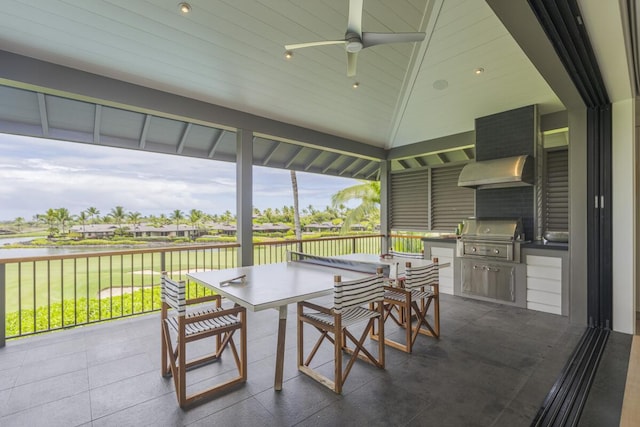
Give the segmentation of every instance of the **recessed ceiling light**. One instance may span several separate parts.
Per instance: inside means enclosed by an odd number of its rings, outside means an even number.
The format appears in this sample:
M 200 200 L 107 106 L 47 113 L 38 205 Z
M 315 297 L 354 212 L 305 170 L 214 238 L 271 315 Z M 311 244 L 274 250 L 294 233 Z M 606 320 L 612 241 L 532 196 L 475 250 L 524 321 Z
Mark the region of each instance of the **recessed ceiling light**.
M 480 75 L 480 74 L 484 73 L 484 68 L 479 67 L 474 70 L 474 72 L 476 75 Z
M 284 55 L 286 59 L 291 59 L 293 55 L 293 52 L 289 50 L 287 50 Z
M 190 10 L 192 9 L 190 4 L 185 2 L 182 2 L 178 4 L 179 9 L 182 14 L 187 14 L 192 11 Z
M 354 88 L 352 89 L 357 89 L 359 87 L 360 83 L 358 82 L 354 82 L 352 86 Z

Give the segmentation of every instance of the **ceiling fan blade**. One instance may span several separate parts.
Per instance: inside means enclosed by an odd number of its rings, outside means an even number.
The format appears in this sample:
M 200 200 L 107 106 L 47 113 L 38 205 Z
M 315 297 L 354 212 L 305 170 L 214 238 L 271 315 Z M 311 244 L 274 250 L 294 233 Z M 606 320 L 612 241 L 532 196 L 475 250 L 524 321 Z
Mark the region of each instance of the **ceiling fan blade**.
M 322 41 L 302 43 L 295 44 L 285 45 L 285 49 L 288 50 L 292 50 L 309 47 L 328 45 L 333 45 L 344 44 L 347 42 L 344 40 L 335 40 L 331 41 Z
M 361 38 L 362 34 L 362 24 L 363 4 L 363 0 L 350 0 L 349 5 L 349 11 L 347 29 L 347 33 L 357 33 Z
M 357 57 L 357 53 L 347 52 L 347 75 L 348 77 L 352 77 L 356 75 Z
M 382 44 L 424 41 L 426 34 L 421 32 L 407 33 L 380 33 L 366 32 L 362 34 L 363 49 L 372 46 Z

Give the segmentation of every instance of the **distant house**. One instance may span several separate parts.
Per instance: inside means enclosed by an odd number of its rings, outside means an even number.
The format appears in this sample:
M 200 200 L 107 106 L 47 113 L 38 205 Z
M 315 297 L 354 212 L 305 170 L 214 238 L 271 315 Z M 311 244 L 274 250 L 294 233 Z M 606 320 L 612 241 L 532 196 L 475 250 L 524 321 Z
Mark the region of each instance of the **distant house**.
M 225 224 L 216 223 L 212 224 L 206 224 L 211 233 L 215 233 L 224 235 L 228 236 L 232 236 L 236 235 L 237 229 L 236 224 Z
M 341 227 L 340 225 L 336 225 L 329 222 L 325 222 L 321 223 L 310 223 L 303 227 L 304 232 L 314 232 L 333 231 L 331 232 L 339 231 Z
M 278 224 L 265 223 L 261 224 L 253 224 L 253 232 L 267 232 L 265 233 L 280 232 L 285 233 L 292 228 L 283 224 Z
M 147 224 L 134 225 L 132 224 L 123 224 L 122 227 L 129 233 L 136 237 L 197 237 L 201 231 L 198 228 L 184 224 L 177 225 L 166 225 L 158 227 Z M 76 225 L 71 227 L 71 232 L 81 234 L 84 239 L 93 238 L 106 238 L 113 237 L 120 226 L 113 224 L 89 224 L 87 225 Z
M 286 233 L 292 228 L 283 224 L 277 224 L 266 223 L 262 224 L 253 224 L 253 231 L 256 232 L 268 233 L 279 232 Z M 235 224 L 207 224 L 207 226 L 211 232 L 216 232 L 223 235 L 232 236 L 236 234 L 237 228 Z

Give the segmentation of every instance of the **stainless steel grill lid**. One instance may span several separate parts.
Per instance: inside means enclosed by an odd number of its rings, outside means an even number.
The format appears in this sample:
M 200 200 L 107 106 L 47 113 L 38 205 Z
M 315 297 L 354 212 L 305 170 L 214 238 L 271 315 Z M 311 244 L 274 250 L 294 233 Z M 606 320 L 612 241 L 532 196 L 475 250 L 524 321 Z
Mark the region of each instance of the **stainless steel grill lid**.
M 520 219 L 468 219 L 463 221 L 463 226 L 461 236 L 462 240 L 480 240 L 503 241 L 509 241 L 520 240 L 522 236 L 522 223 Z

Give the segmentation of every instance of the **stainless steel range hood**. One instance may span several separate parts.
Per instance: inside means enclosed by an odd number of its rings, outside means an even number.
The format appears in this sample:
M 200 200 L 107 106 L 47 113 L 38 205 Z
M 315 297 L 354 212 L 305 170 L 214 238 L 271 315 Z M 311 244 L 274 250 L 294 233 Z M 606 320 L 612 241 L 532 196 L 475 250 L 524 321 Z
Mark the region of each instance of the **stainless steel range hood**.
M 480 189 L 493 188 L 501 188 L 518 186 L 533 185 L 535 176 L 535 162 L 533 157 L 528 155 L 519 156 L 482 161 L 477 161 L 466 165 L 462 170 L 459 176 L 458 186 Z

